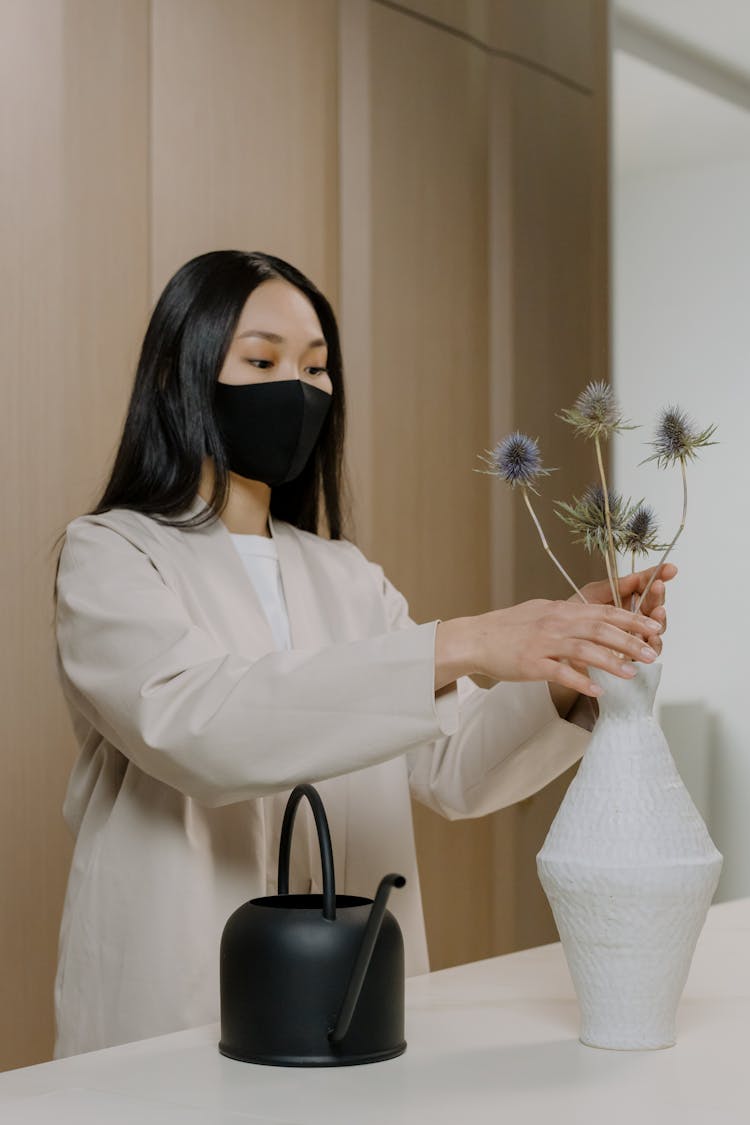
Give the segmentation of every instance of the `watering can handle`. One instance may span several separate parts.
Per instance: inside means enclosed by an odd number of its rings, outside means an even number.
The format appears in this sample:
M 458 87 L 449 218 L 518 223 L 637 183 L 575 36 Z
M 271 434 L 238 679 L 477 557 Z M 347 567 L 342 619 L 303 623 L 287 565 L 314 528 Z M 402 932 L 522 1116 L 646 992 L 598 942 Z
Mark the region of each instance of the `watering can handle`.
M 327 920 L 334 921 L 336 917 L 336 898 L 332 848 L 329 827 L 322 801 L 316 789 L 311 784 L 301 784 L 293 789 L 287 803 L 282 824 L 279 857 L 277 888 L 280 895 L 289 894 L 289 872 L 292 832 L 298 805 L 303 797 L 307 797 L 311 806 L 316 825 L 321 857 L 321 864 L 323 880 L 323 915 Z

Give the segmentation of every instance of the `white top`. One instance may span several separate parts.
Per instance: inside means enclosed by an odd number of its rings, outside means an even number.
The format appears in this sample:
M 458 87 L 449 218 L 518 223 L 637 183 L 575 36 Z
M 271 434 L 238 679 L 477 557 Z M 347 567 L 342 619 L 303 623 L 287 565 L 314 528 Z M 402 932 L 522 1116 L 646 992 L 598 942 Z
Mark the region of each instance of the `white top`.
M 255 534 L 229 533 L 241 557 L 244 567 L 255 587 L 272 630 L 276 643 L 277 649 L 292 649 L 288 615 L 282 586 L 277 547 L 273 538 Z
M 712 906 L 699 940 L 678 1012 L 676 1046 L 661 1050 L 615 1051 L 587 1047 L 578 1042 L 580 1012 L 559 942 L 406 979 L 406 1053 L 392 1061 L 342 1068 L 284 1068 L 241 1063 L 218 1054 L 219 1023 L 0 1073 L 0 1120 L 17 1125 L 133 1125 L 272 1125 L 281 1121 L 309 1125 L 453 1125 L 457 1122 L 490 1125 L 503 1121 L 524 1125 L 634 1125 L 746 1125 L 748 1119 L 747 1042 L 750 1019 L 750 959 L 747 954 L 750 925 L 750 898 Z

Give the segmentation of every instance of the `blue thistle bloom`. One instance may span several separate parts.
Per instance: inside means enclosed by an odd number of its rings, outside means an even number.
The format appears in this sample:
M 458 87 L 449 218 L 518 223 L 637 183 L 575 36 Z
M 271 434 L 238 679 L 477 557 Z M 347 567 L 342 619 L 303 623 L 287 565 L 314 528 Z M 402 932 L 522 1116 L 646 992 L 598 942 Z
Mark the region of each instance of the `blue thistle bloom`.
M 699 432 L 693 421 L 689 418 L 685 411 L 676 406 L 667 406 L 662 411 L 658 420 L 653 441 L 649 443 L 656 451 L 639 464 L 643 464 L 655 459 L 659 467 L 666 467 L 677 462 L 697 458 L 696 450 L 704 446 L 717 443 L 709 440 L 715 431 L 717 426 L 712 425 Z
M 622 533 L 623 549 L 632 553 L 645 554 L 652 550 L 661 549 L 665 546 L 657 542 L 657 524 L 654 509 L 641 501 L 626 520 Z
M 504 480 L 513 487 L 518 486 L 527 487 L 537 494 L 533 484 L 536 478 L 556 470 L 543 468 L 537 439 L 533 439 L 518 430 L 502 438 L 492 450 L 486 450 L 487 456 L 477 455 L 491 466 L 490 470 L 474 470 L 482 472 L 488 472 Z
M 589 553 L 597 550 L 606 555 L 608 543 L 608 531 L 603 487 L 597 483 L 588 486 L 580 498 L 574 498 L 573 506 L 562 501 L 554 501 L 557 509 L 555 513 L 579 537 L 573 542 L 581 542 Z M 614 546 L 618 552 L 624 549 L 623 540 L 625 525 L 631 514 L 631 504 L 623 499 L 620 493 L 608 487 L 607 495 Z
M 671 543 L 667 545 L 634 608 L 637 612 L 647 596 L 652 584 L 675 545 L 685 526 L 688 498 L 686 465 L 688 460 L 695 460 L 697 448 L 718 443 L 709 440 L 717 428 L 714 424 L 699 432 L 692 421 L 683 410 L 676 406 L 669 406 L 662 410 L 657 424 L 654 441 L 650 443 L 656 449 L 653 454 L 640 463 L 640 465 L 655 459 L 659 468 L 680 463 L 683 487 L 683 507 L 680 525 Z
M 586 438 L 608 437 L 613 433 L 638 427 L 626 423 L 622 417 L 613 388 L 603 381 L 589 383 L 570 409 L 565 409 L 559 417 L 575 427 L 576 437 L 580 434 Z
M 524 500 L 541 539 L 544 549 L 565 579 L 583 602 L 587 600 L 551 550 L 528 494 L 529 490 L 539 495 L 532 482 L 541 475 L 547 475 L 557 470 L 543 468 L 537 439 L 533 439 L 518 430 L 500 440 L 492 450 L 485 450 L 487 456 L 477 455 L 491 467 L 487 470 L 476 469 L 472 471 L 487 473 L 504 480 L 513 487 L 520 486 Z

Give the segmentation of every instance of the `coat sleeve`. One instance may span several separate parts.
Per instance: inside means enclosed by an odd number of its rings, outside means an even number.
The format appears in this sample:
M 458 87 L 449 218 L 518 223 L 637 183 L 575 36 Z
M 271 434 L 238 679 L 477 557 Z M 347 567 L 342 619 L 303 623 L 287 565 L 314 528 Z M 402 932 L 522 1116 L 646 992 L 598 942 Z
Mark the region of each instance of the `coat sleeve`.
M 221 806 L 377 764 L 455 729 L 457 717 L 443 697 L 437 704 L 434 688 L 435 622 L 319 648 L 269 652 L 256 660 L 228 650 L 207 630 L 197 625 L 149 555 L 115 529 L 80 518 L 68 525 L 57 577 L 57 659 L 65 694 L 96 730 L 143 771 L 209 806 Z
M 583 715 L 580 724 L 561 718 L 553 702 L 546 682 L 497 682 L 489 688 L 479 687 L 470 677 L 461 676 L 452 690 L 437 698 L 450 732 L 407 751 L 410 788 L 417 800 L 449 819 L 481 816 L 521 800 L 538 791 L 580 759 L 590 738 L 586 716 L 591 713 L 574 705 L 570 715 Z M 385 575 L 379 564 L 371 563 L 381 588 L 391 629 L 407 630 L 417 626 L 409 615 L 407 601 Z

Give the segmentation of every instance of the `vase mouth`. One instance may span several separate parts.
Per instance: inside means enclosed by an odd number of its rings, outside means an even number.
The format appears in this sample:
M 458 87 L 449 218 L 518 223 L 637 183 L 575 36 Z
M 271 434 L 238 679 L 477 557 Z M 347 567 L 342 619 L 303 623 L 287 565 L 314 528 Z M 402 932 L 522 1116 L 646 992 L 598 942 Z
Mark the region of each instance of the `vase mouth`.
M 645 707 L 647 711 L 652 711 L 663 668 L 661 661 L 657 660 L 651 663 L 637 661 L 633 662 L 637 674 L 627 678 L 597 667 L 588 667 L 589 675 L 592 681 L 604 689 L 603 693 L 598 698 L 600 713 L 611 713 L 625 706 L 629 712 L 633 705 L 639 710 Z
M 663 665 L 659 659 L 649 663 L 633 660 L 632 665 L 636 668 L 636 675 L 628 679 L 617 674 L 597 667 L 589 667 L 588 671 L 591 679 L 605 687 L 613 682 L 624 684 L 636 682 L 640 679 L 649 684 L 658 684 L 661 677 Z

